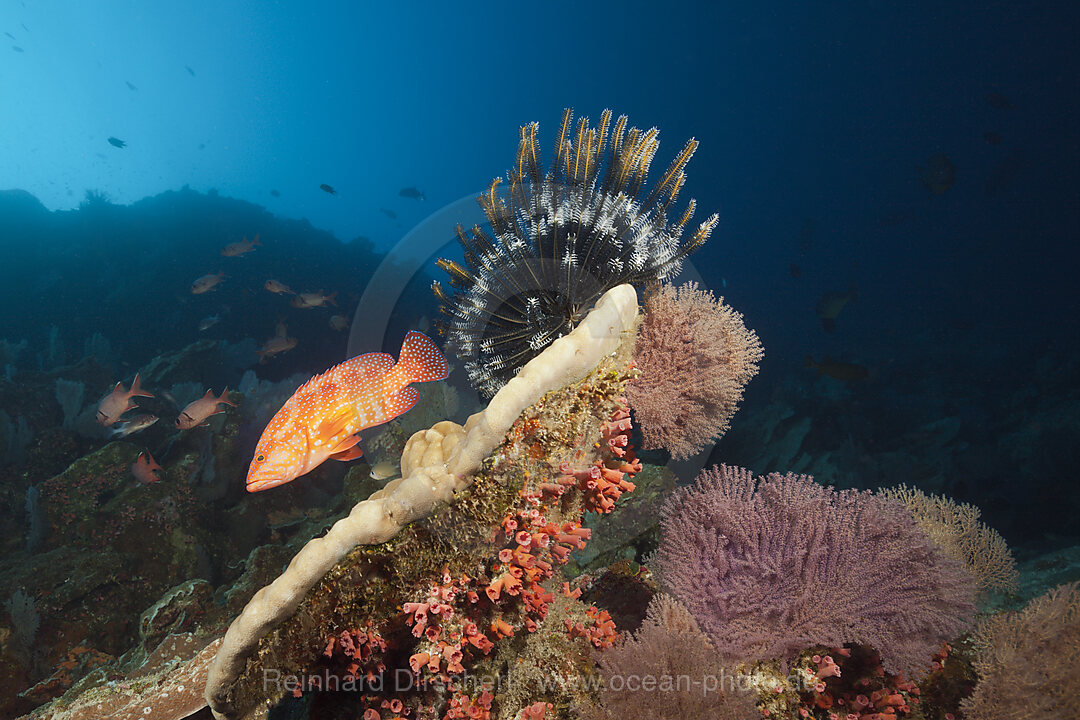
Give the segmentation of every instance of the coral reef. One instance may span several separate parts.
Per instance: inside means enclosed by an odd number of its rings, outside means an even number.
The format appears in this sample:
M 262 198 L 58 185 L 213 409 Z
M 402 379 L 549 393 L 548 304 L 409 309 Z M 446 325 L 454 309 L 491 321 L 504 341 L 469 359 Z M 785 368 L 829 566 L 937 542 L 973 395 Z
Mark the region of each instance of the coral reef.
M 994 615 L 982 621 L 973 635 L 977 653 L 974 663 L 979 679 L 974 695 L 961 703 L 965 716 L 971 720 L 1026 720 L 1030 718 L 1080 718 L 1080 683 L 1076 671 L 1080 658 L 1080 584 L 1075 582 L 1057 588 L 1033 601 L 1022 612 Z
M 622 418 L 617 399 L 627 377 L 607 364 L 581 382 L 546 396 L 515 421 L 504 443 L 451 504 L 414 523 L 383 544 L 356 548 L 308 593 L 292 617 L 260 641 L 258 652 L 228 691 L 226 711 L 217 703 L 214 711 L 229 718 L 267 697 L 265 670 L 309 681 L 294 687 L 272 686 L 268 698 L 314 686 L 326 690 L 352 679 L 364 692 L 369 712 L 396 700 L 421 717 L 454 717 L 470 708 L 486 717 L 513 718 L 517 713 L 513 696 L 493 696 L 467 688 L 465 670 L 495 678 L 511 672 L 523 706 L 534 704 L 542 692 L 546 701 L 565 707 L 575 679 L 589 669 L 587 646 L 608 646 L 615 634 L 605 613 L 578 604 L 575 593 L 564 586 L 559 598 L 546 588 L 573 548 L 583 547 L 590 534 L 580 526 L 581 511 L 633 487 L 621 476 L 638 468 L 625 448 L 626 435 L 613 433 Z M 406 667 L 417 676 L 404 689 L 386 685 Z M 314 699 L 324 713 L 336 701 L 332 693 L 322 692 Z M 538 681 L 555 673 L 563 678 L 561 692 Z M 579 441 L 596 439 L 594 451 L 581 451 Z M 542 629 L 546 635 L 536 641 L 528 638 Z M 526 652 L 529 668 L 518 661 Z
M 759 712 L 766 717 L 787 718 L 814 718 L 818 720 L 894 720 L 915 713 L 917 717 L 936 717 L 921 714 L 921 690 L 916 683 L 904 679 L 903 674 L 888 673 L 881 664 L 880 655 L 868 646 L 854 644 L 838 648 L 814 647 L 806 650 L 785 670 L 775 660 L 741 667 L 740 680 L 757 691 Z M 943 656 L 935 655 L 935 661 Z
M 612 112 L 605 109 L 595 129 L 582 117 L 573 130 L 571 110 L 565 110 L 557 137 L 553 162 L 546 174 L 540 166 L 536 123 L 524 126 L 506 197 L 497 192 L 501 179 L 493 181 L 488 191 L 478 199 L 493 229 L 491 237 L 477 225 L 467 234 L 459 225 L 458 238 L 465 254 L 465 265 L 442 259 L 438 263 L 449 275 L 454 294 L 447 294 L 437 282 L 433 286 L 446 319 L 438 324 L 450 347 L 464 362 L 471 385 L 489 398 L 522 367 L 557 338 L 572 330 L 604 292 L 625 282 L 639 287 L 678 273 L 682 260 L 706 241 L 718 218 L 710 215 L 687 239 L 681 237 L 696 208 L 693 200 L 674 223 L 668 216 L 685 181 L 685 168 L 698 144 L 690 139 L 652 190 L 645 191 L 646 176 L 659 144 L 657 129 L 627 128 L 627 118 L 621 115 L 611 128 Z
M 207 428 L 181 434 L 174 429 L 176 411 L 165 390 L 183 380 L 219 388 L 237 381 L 236 360 L 252 364 L 256 358 L 244 335 L 262 336 L 278 318 L 278 297 L 233 286 L 236 293 L 206 297 L 206 302 L 175 302 L 202 269 L 206 256 L 218 257 L 221 238 L 256 225 L 270 242 L 247 267 L 262 283 L 272 266 L 292 263 L 290 279 L 304 286 L 325 282 L 345 295 L 359 288 L 381 257 L 359 243 L 346 244 L 302 221 L 279 220 L 258 206 L 184 190 L 96 214 L 35 211 L 33 222 L 16 222 L 22 252 L 15 246 L 4 285 L 9 308 L 4 333 L 19 343 L 0 342 L 0 514 L 0 602 L 21 588 L 41 617 L 30 655 L 20 651 L 9 614 L 0 610 L 0 717 L 15 717 L 61 693 L 82 689 L 103 658 L 115 659 L 139 644 L 139 616 L 176 585 L 202 577 L 218 591 L 215 617 L 241 610 L 254 590 L 270 582 L 299 547 L 341 516 L 340 468 L 312 474 L 303 487 L 256 500 L 247 499 L 236 478 L 250 459 L 248 443 L 257 414 L 241 407 Z M 157 423 L 111 446 L 93 416 L 99 396 L 146 364 L 155 367 L 154 399 L 145 398 L 144 410 L 161 418 Z M 314 324 L 294 329 L 302 349 L 264 372 L 274 381 L 340 354 L 341 338 Z M 146 251 L 149 237 L 155 254 L 183 249 L 153 273 L 128 273 L 114 261 Z M 83 386 L 85 410 L 65 426 L 57 380 Z M 141 450 L 150 453 L 164 468 L 159 482 L 142 485 L 130 474 L 130 463 Z M 208 335 L 196 329 L 201 317 L 219 313 L 221 322 L 210 335 L 217 342 L 180 349 Z M 410 296 L 424 299 L 423 313 L 434 308 L 425 277 L 417 281 Z M 301 518 L 292 525 L 267 520 L 287 511 Z M 184 622 L 204 627 L 216 621 L 187 613 Z M 129 672 L 108 662 L 111 680 Z M 5 212 L 10 210 L 10 193 L 0 193 Z M 309 259 L 296 265 L 294 252 Z
M 212 545 L 209 534 L 196 522 L 196 501 L 189 486 L 179 477 L 148 485 L 135 482 L 129 469 L 140 449 L 125 442 L 115 442 L 83 458 L 40 486 L 40 503 L 45 531 L 40 550 L 31 566 L 16 568 L 14 578 L 36 593 L 44 626 L 66 638 L 67 646 L 89 637 L 99 651 L 119 655 L 136 634 L 139 614 L 159 598 L 162 592 L 176 583 L 175 578 L 198 577 L 207 571 L 207 548 Z
M 941 643 L 963 631 L 974 612 L 974 580 L 962 564 L 946 554 L 921 531 L 901 504 L 866 493 L 833 490 L 817 484 L 810 476 L 776 475 L 756 478 L 747 470 L 723 466 L 702 472 L 694 486 L 677 491 L 662 510 L 663 536 L 658 559 L 665 585 L 693 613 L 725 661 L 789 660 L 809 646 L 839 647 L 851 641 L 871 645 L 881 653 L 884 669 L 916 678 L 924 675 Z
M 468 526 L 460 498 L 484 460 L 501 442 L 524 410 L 538 401 L 547 391 L 561 388 L 591 373 L 631 337 L 637 319 L 637 300 L 634 288 L 624 285 L 609 290 L 580 325 L 527 364 L 494 398 L 483 412 L 471 417 L 464 428 L 445 421 L 413 436 L 402 458 L 402 476 L 357 505 L 324 536 L 311 542 L 295 557 L 284 574 L 257 594 L 230 628 L 209 676 L 207 697 L 216 714 L 231 718 L 259 696 L 251 697 L 253 658 L 267 632 L 278 638 L 288 637 L 290 629 L 276 627 L 295 613 L 306 596 L 314 598 L 338 585 L 331 569 L 356 547 L 388 542 L 375 556 L 396 551 L 394 538 L 406 524 L 429 515 L 439 504 L 458 496 L 453 512 L 464 517 L 459 521 L 436 515 L 449 528 L 460 522 Z M 564 470 L 565 483 L 582 484 L 589 507 L 603 507 L 621 491 L 621 484 L 597 467 L 592 473 L 575 463 Z M 565 417 L 532 427 L 567 445 L 560 460 L 567 462 L 579 460 L 569 451 L 587 439 L 587 435 L 562 437 L 575 428 Z M 627 413 L 613 421 L 609 436 L 597 438 L 597 449 L 605 440 L 608 450 L 617 456 L 624 451 Z M 361 587 L 362 607 L 383 612 L 395 603 L 373 602 L 371 596 L 385 586 L 367 577 Z M 489 499 L 481 507 L 484 530 L 474 529 L 483 538 L 508 510 L 504 501 L 495 506 L 502 511 L 493 517 Z M 430 573 L 437 549 L 416 553 L 424 571 Z M 329 607 L 316 614 L 309 607 L 302 616 L 328 623 L 334 616 Z M 352 583 L 372 572 L 371 568 L 353 569 Z M 456 542 L 458 551 L 476 542 L 474 538 Z M 538 452 L 538 458 L 558 458 L 550 449 Z M 409 568 L 395 561 L 394 573 L 407 572 Z M 549 483 L 555 489 L 568 486 L 562 483 Z M 611 383 L 619 377 L 612 371 Z
M 209 428 L 182 436 L 161 422 L 126 441 L 104 443 L 60 428 L 61 406 L 52 400 L 58 375 L 90 380 L 86 387 L 111 387 L 113 379 L 91 360 L 53 373 L 24 372 L 17 387 L 6 385 L 0 395 L 19 398 L 12 390 L 38 392 L 43 401 L 30 417 L 46 437 L 32 445 L 33 472 L 18 478 L 19 484 L 6 489 L 5 499 L 13 499 L 20 486 L 24 492 L 6 511 L 20 521 L 4 524 L 12 528 L 0 565 L 0 591 L 5 597 L 18 588 L 34 599 L 41 625 L 29 663 L 15 665 L 19 652 L 11 643 L 0 647 L 0 686 L 6 688 L 0 703 L 0 716 L 13 717 L 82 683 L 82 677 L 106 661 L 153 640 L 139 640 L 140 614 L 159 601 L 167 590 L 182 583 L 199 583 L 200 607 L 210 592 L 206 580 L 229 584 L 241 571 L 228 565 L 268 536 L 264 514 L 251 522 L 251 512 L 235 511 L 227 515 L 208 496 L 221 497 L 222 482 L 212 487 L 194 484 L 215 466 L 219 478 L 234 478 L 244 458 L 235 448 L 240 417 L 229 416 L 215 432 Z M 131 465 L 144 448 L 150 447 L 165 469 L 156 483 L 141 483 L 133 476 Z M 161 613 L 159 634 L 201 627 L 208 619 L 202 614 L 184 611 L 170 621 Z M 58 464 L 55 475 L 38 480 L 36 475 Z M 150 400 L 154 411 L 161 413 L 166 401 Z M 0 635 L 8 631 L 6 618 L 0 622 Z M 280 558 L 274 564 L 274 575 L 281 570 Z
M 644 301 L 644 317 L 639 330 L 635 361 L 643 374 L 628 388 L 628 398 L 642 432 L 644 448 L 666 448 L 676 460 L 688 458 L 719 439 L 727 429 L 742 397 L 745 386 L 757 373 L 763 350 L 756 334 L 745 327 L 741 314 L 691 283 L 677 288 L 667 285 L 651 288 Z
M 675 487 L 677 479 L 669 468 L 644 464 L 642 471 L 635 476 L 635 492 L 621 499 L 609 514 L 587 513 L 584 524 L 594 532 L 588 547 L 573 554 L 568 568 L 600 570 L 624 560 L 635 560 L 654 550 L 658 542 L 659 530 L 659 519 L 655 511 L 670 494 Z
M 720 454 L 759 467 L 817 473 L 824 485 L 905 480 L 937 493 L 985 478 L 999 484 L 985 515 L 996 520 L 1021 507 L 1066 517 L 1079 496 L 1073 487 L 1029 483 L 1034 476 L 1059 477 L 1046 444 L 1067 458 L 1076 415 L 1071 375 L 1014 395 L 995 449 L 974 409 L 941 402 L 939 369 L 922 358 L 914 370 L 924 398 L 910 399 L 897 364 L 871 368 L 875 392 L 827 378 L 792 382 L 747 400 L 768 404 L 724 434 L 760 359 L 760 344 L 738 314 L 695 286 L 659 287 L 646 298 L 646 319 L 637 333 L 635 291 L 623 285 L 582 320 L 590 304 L 614 282 L 641 284 L 669 275 L 712 230 L 714 217 L 682 236 L 692 211 L 669 218 L 696 143 L 688 143 L 654 190 L 644 188 L 657 139 L 603 113 L 598 129 L 565 116 L 550 171 L 539 166 L 536 125 L 525 126 L 507 193 L 494 184 L 481 200 L 495 233 L 459 230 L 465 264 L 442 261 L 456 292 L 443 300 L 447 334 L 491 404 L 463 426 L 441 420 L 459 400 L 446 384 L 364 450 L 368 459 L 400 460 L 400 480 L 362 465 L 326 467 L 272 496 L 246 498 L 237 482 L 258 429 L 307 374 L 286 378 L 328 348 L 299 327 L 302 351 L 242 380 L 243 405 L 204 428 L 175 433 L 173 405 L 234 380 L 254 359 L 253 344 L 208 340 L 194 329 L 206 306 L 163 301 L 144 310 L 169 321 L 134 335 L 109 328 L 11 327 L 34 336 L 34 355 L 0 342 L 0 459 L 11 481 L 0 489 L 0 514 L 8 531 L 0 558 L 0 597 L 10 598 L 0 626 L 0 716 L 11 717 L 46 702 L 34 718 L 207 717 L 209 700 L 221 716 L 275 716 L 522 720 L 588 717 L 811 717 L 817 720 L 942 719 L 974 688 L 973 645 L 981 682 L 966 708 L 972 718 L 1077 714 L 1057 688 L 1073 689 L 1059 668 L 1076 663 L 1076 585 L 982 625 L 973 644 L 955 638 L 971 613 L 976 582 L 984 590 L 1009 589 L 1016 570 L 1008 549 L 974 507 L 905 487 L 873 496 L 822 488 L 806 477 L 734 473 L 722 502 L 714 487 L 683 490 L 659 513 L 678 480 L 667 468 L 641 466 L 630 449 L 632 409 L 646 441 L 684 459 L 723 434 Z M 164 420 L 125 442 L 109 443 L 79 406 L 137 366 L 156 384 L 145 408 Z M 1000 607 L 1077 576 L 1076 550 L 1027 559 L 1019 593 L 980 598 Z M 667 693 L 660 676 L 719 674 L 722 667 L 750 685 L 749 693 Z M 215 331 L 239 332 L 239 318 L 270 317 L 263 305 L 237 289 L 239 301 Z M 130 474 L 131 460 L 150 451 L 165 467 L 159 482 L 140 484 Z M 304 255 L 342 274 L 372 263 L 344 262 L 336 242 Z M 612 678 L 657 676 L 656 689 L 611 693 Z M 145 282 L 186 287 L 188 269 L 171 264 Z M 661 524 L 666 532 L 655 575 L 642 563 L 658 541 Z M 123 217 L 127 209 L 98 202 L 97 212 Z M 184 240 L 211 236 L 184 222 Z M 116 297 L 150 296 L 138 283 Z M 99 331 L 114 333 L 122 358 Z M 1034 486 L 1044 495 L 1013 503 Z M 87 359 L 65 366 L 81 345 Z
M 9 420 L 6 413 L 0 418 L 0 429 L 4 430 L 7 437 L 7 443 L 6 452 L 4 457 L 5 461 L 17 467 L 25 465 L 27 461 L 27 449 L 34 438 L 34 433 L 32 428 L 25 417 L 21 416 Z
M 650 604 L 644 624 L 639 630 L 611 649 L 599 654 L 598 663 L 604 680 L 599 697 L 602 710 L 597 717 L 630 720 L 682 720 L 687 717 L 705 720 L 743 720 L 754 715 L 757 694 L 750 692 L 748 687 L 738 688 L 731 667 L 724 668 L 707 637 L 687 610 L 670 596 L 658 593 Z
M 977 580 L 981 590 L 1016 590 L 1018 574 L 1015 561 L 1003 537 L 995 530 L 980 522 L 981 511 L 973 505 L 956 502 L 944 496 L 927 494 L 918 489 L 901 486 L 879 491 L 879 495 L 902 502 L 913 515 L 922 531 L 941 546 L 948 554 L 964 563 Z
M 36 608 L 34 598 L 20 589 L 14 592 L 7 600 L 5 607 L 12 620 L 13 631 L 12 635 L 14 648 L 13 648 L 24 664 L 30 664 L 34 648 L 34 640 L 40 626 L 40 616 Z
M 62 426 L 66 429 L 72 429 L 82 407 L 85 389 L 84 383 L 80 381 L 70 381 L 59 377 L 56 381 L 56 398 L 63 411 L 63 421 Z
M 139 619 L 139 633 L 142 649 L 148 652 L 159 646 L 166 636 L 195 630 L 197 621 L 213 600 L 213 589 L 207 581 L 200 579 L 186 581 L 170 589 L 155 603 L 142 613 Z
M 882 720 L 890 717 L 907 715 L 919 702 L 920 690 L 914 682 L 904 679 L 903 674 L 888 673 L 882 665 L 879 653 L 864 645 L 853 645 L 845 648 L 819 648 L 803 653 L 793 675 L 799 678 L 801 688 L 798 715 L 815 710 L 851 720 Z

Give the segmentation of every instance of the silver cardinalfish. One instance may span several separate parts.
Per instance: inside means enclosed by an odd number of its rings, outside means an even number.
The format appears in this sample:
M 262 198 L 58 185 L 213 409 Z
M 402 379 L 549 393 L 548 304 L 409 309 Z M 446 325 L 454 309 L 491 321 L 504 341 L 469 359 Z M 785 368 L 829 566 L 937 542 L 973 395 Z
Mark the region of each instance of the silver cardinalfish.
M 432 340 L 419 332 L 411 331 L 406 335 L 397 363 L 389 353 L 371 353 L 357 356 L 314 377 L 298 389 L 272 419 L 260 438 L 247 476 L 246 487 L 249 492 L 256 492 L 281 485 L 309 472 L 329 458 L 341 461 L 351 460 L 361 456 L 359 431 L 387 422 L 409 410 L 419 400 L 419 393 L 410 383 L 442 380 L 448 376 L 448 367 L 444 356 Z
M 121 422 L 114 429 L 110 431 L 110 438 L 117 439 L 123 438 L 140 431 L 153 425 L 157 422 L 159 418 L 152 414 L 142 414 L 134 417 L 130 420 Z

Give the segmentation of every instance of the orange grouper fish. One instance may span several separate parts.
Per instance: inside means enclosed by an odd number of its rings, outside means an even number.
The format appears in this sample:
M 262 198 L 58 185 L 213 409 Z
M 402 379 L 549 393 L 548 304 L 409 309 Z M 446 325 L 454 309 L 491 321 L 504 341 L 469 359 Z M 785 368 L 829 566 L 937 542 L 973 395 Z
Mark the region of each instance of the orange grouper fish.
M 388 353 L 371 353 L 357 356 L 314 377 L 299 388 L 271 420 L 258 442 L 246 481 L 247 491 L 257 492 L 283 484 L 309 472 L 329 458 L 345 461 L 361 456 L 359 431 L 387 422 L 412 408 L 419 399 L 419 393 L 410 383 L 443 380 L 449 375 L 446 360 L 434 342 L 422 333 L 410 331 L 404 339 L 398 362 Z

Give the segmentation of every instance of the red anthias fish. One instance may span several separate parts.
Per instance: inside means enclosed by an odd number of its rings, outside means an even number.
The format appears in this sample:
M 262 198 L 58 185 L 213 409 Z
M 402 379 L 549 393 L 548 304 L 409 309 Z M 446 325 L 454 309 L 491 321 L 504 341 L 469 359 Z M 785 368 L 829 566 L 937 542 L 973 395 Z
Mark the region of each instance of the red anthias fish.
M 258 442 L 246 481 L 247 491 L 256 492 L 281 485 L 309 472 L 329 458 L 341 461 L 351 460 L 361 456 L 359 431 L 387 422 L 412 408 L 419 399 L 419 393 L 410 383 L 443 380 L 449 375 L 446 360 L 434 342 L 422 333 L 411 331 L 405 336 L 398 363 L 387 353 L 371 353 L 357 356 L 314 377 L 298 389 L 271 420 Z

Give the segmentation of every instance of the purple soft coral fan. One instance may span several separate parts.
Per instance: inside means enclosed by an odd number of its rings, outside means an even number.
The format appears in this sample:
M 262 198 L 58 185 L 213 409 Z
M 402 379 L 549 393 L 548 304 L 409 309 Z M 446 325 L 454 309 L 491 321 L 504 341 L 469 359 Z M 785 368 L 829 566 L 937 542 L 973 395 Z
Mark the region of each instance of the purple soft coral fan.
M 921 532 L 901 504 L 865 492 L 837 491 L 817 484 L 811 476 L 773 474 L 755 479 L 746 469 L 722 466 L 702 471 L 695 486 L 678 490 L 662 510 L 663 540 L 658 554 L 663 581 L 677 598 L 694 614 L 726 662 L 791 657 L 814 645 L 837 647 L 849 642 L 871 645 L 879 652 L 886 670 L 917 678 L 925 673 L 942 642 L 961 633 L 974 613 L 975 581 L 961 563 L 948 557 Z

